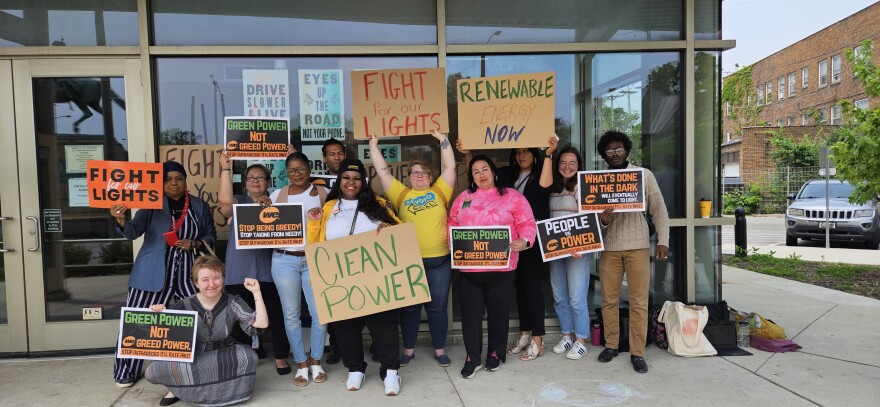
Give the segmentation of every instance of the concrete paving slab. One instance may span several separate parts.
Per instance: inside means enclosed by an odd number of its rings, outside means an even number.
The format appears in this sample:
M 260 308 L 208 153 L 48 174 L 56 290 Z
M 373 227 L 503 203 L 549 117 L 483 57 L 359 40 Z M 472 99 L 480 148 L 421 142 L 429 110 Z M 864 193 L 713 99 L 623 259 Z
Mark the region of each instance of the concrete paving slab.
M 876 406 L 880 397 L 880 368 L 813 355 L 803 352 L 790 352 L 775 355 L 759 370 L 758 374 L 794 392 L 815 403 L 825 406 Z
M 1 405 L 8 406 L 109 406 L 126 392 L 122 389 L 117 388 L 112 380 L 112 358 L 101 356 L 70 359 L 47 359 L 37 360 L 17 359 L 0 361 L 0 393 L 2 397 Z M 95 374 L 106 371 L 105 375 Z
M 809 353 L 846 361 L 854 362 L 880 368 L 880 353 L 875 348 L 880 342 L 880 330 L 868 328 L 872 325 L 876 328 L 876 321 L 880 321 L 880 308 L 871 308 L 840 305 L 826 313 L 793 339 Z M 853 330 L 866 330 L 855 335 Z

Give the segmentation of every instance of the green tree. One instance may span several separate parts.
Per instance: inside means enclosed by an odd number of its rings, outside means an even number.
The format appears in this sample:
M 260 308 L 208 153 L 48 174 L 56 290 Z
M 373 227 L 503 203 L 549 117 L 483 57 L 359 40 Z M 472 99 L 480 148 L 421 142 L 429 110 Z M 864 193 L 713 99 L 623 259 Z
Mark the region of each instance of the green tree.
M 846 122 L 833 135 L 834 143 L 831 148 L 832 156 L 836 163 L 838 177 L 848 182 L 856 188 L 849 201 L 856 203 L 863 203 L 876 198 L 880 189 L 880 117 L 880 105 L 869 109 L 858 109 L 846 99 L 840 103 Z M 871 40 L 866 40 L 857 54 L 850 49 L 845 50 L 845 55 L 857 79 L 862 85 L 867 95 L 873 98 L 880 97 L 880 70 L 872 61 L 873 52 Z
M 195 134 L 191 131 L 187 131 L 177 128 L 173 128 L 162 131 L 159 136 L 160 145 L 191 145 L 202 144 L 202 136 Z
M 807 134 L 799 141 L 785 135 L 782 128 L 778 131 L 771 131 L 769 140 L 770 144 L 774 147 L 772 154 L 773 161 L 776 163 L 777 168 L 794 167 L 818 167 L 819 163 L 819 148 L 824 145 L 825 141 L 821 134 L 814 136 Z

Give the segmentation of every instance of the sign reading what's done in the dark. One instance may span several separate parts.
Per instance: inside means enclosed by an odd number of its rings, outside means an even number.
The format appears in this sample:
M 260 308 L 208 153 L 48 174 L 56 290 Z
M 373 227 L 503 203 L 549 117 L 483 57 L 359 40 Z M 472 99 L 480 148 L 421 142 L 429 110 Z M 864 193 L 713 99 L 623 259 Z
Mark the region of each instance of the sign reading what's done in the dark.
M 431 297 L 414 226 L 411 222 L 383 228 L 379 232 L 371 231 L 317 243 L 308 244 L 305 248 L 310 275 L 310 284 L 314 295 L 319 322 L 323 324 L 354 318 L 430 301 Z
M 645 199 L 644 174 L 643 168 L 631 169 L 595 171 L 584 171 L 578 172 L 578 192 L 580 212 L 591 213 L 601 212 L 608 208 L 612 208 L 615 212 L 631 212 L 642 211 L 646 210 Z
M 537 222 L 537 235 L 543 261 L 546 262 L 570 256 L 575 253 L 581 254 L 605 250 L 603 242 L 597 213 L 577 214 L 558 217 Z
M 197 312 L 193 311 L 173 310 L 165 310 L 161 312 L 155 312 L 149 309 L 122 307 L 121 311 L 120 326 L 116 357 L 121 358 L 193 362 L 196 331 Z
M 510 227 L 503 226 L 468 227 L 450 227 L 450 236 L 452 268 L 461 269 L 502 269 L 508 267 L 510 254 Z
M 258 204 L 237 204 L 233 205 L 234 232 L 236 236 L 236 249 L 245 249 L 278 248 L 305 244 L 303 205 L 292 203 L 280 203 L 270 206 L 262 206 Z
M 257 158 L 270 159 L 281 159 L 286 158 L 290 141 L 289 128 L 289 120 L 285 118 L 239 117 L 225 117 L 225 144 L 227 153 L 231 159 L 253 159 Z

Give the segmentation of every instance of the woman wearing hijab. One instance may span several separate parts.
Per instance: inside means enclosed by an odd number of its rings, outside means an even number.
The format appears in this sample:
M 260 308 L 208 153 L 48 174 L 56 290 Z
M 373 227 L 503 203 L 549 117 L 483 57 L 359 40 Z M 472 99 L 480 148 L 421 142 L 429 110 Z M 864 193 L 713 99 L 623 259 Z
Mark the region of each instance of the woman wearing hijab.
M 140 209 L 131 219 L 127 219 L 128 206 L 121 204 L 113 205 L 109 210 L 115 221 L 116 230 L 130 240 L 143 236 L 143 244 L 132 267 L 125 307 L 146 308 L 156 304 L 168 304 L 172 298 L 181 299 L 194 295 L 196 290 L 190 277 L 190 271 L 195 258 L 196 251 L 215 243 L 216 233 L 212 213 L 208 204 L 187 191 L 186 172 L 182 165 L 174 161 L 165 161 L 163 165 L 163 209 Z M 119 387 L 129 387 L 139 380 L 143 359 L 116 358 L 114 369 L 114 379 Z

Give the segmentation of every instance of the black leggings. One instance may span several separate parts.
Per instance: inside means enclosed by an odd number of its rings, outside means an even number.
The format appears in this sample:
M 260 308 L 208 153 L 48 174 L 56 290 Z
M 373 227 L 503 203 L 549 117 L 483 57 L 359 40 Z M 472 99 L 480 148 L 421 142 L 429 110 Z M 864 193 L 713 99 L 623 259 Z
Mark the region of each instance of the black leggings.
M 544 336 L 546 332 L 544 323 L 545 311 L 544 295 L 543 291 L 544 281 L 547 277 L 547 268 L 540 256 L 540 249 L 533 246 L 527 250 L 520 252 L 520 256 L 515 273 L 515 282 L 517 303 L 520 326 L 520 331 L 530 332 L 536 336 Z
M 468 356 L 476 360 L 481 360 L 482 348 L 482 320 L 484 308 L 487 314 L 488 342 L 486 355 L 496 352 L 500 360 L 504 361 L 506 357 L 506 345 L 510 322 L 510 295 L 513 288 L 514 271 L 507 272 L 460 272 L 458 281 L 461 310 L 462 334 Z

